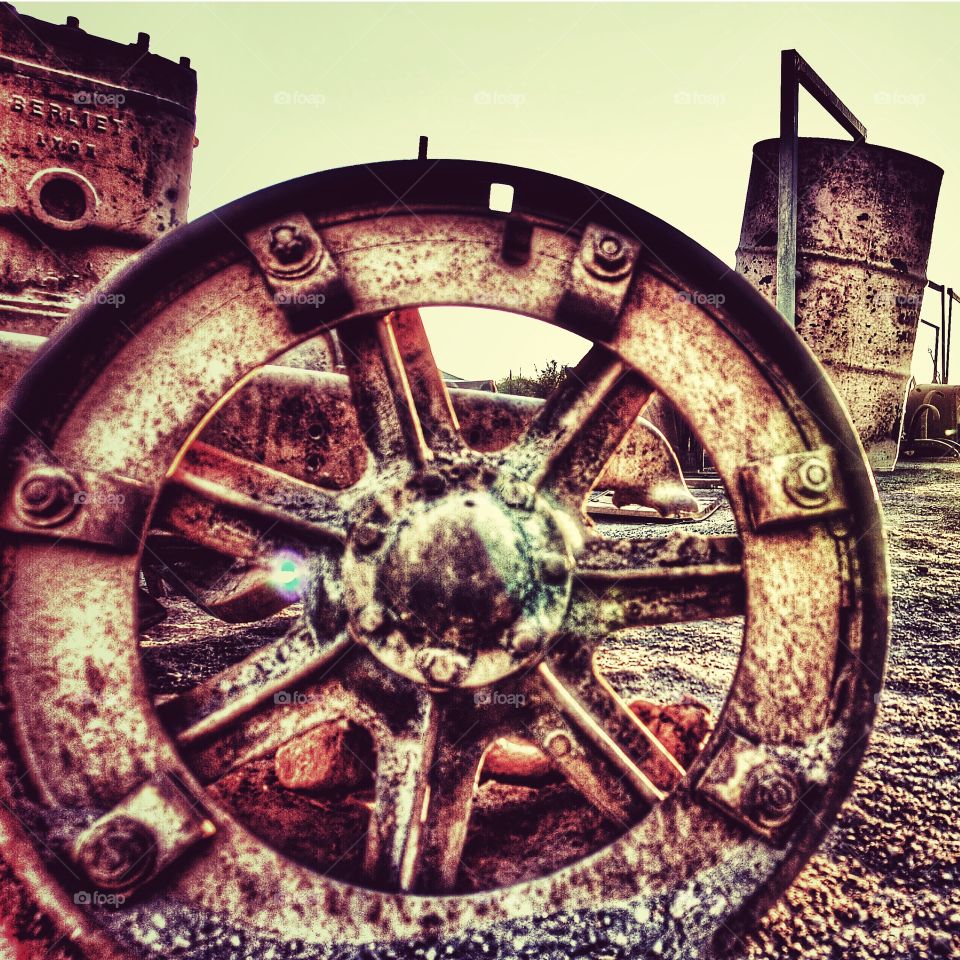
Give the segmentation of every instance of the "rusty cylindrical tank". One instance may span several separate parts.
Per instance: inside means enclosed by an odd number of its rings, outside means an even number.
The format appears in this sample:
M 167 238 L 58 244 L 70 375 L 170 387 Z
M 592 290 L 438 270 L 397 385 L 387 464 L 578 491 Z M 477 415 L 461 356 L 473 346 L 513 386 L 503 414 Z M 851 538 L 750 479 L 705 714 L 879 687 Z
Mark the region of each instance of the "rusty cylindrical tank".
M 185 58 L 178 64 L 148 52 L 149 36 L 141 33 L 135 43 L 125 44 L 86 34 L 74 17 L 62 26 L 19 14 L 10 4 L 0 4 L 0 258 L 0 329 L 24 335 L 48 335 L 104 276 L 135 252 L 186 219 L 195 125 L 196 75 Z
M 875 470 L 892 470 L 896 464 L 905 397 L 918 323 L 942 169 L 923 159 L 893 149 L 832 139 L 801 138 L 799 142 L 796 328 L 832 376 L 847 405 Z M 773 139 L 755 144 L 736 268 L 773 302 L 776 296 L 778 141 Z

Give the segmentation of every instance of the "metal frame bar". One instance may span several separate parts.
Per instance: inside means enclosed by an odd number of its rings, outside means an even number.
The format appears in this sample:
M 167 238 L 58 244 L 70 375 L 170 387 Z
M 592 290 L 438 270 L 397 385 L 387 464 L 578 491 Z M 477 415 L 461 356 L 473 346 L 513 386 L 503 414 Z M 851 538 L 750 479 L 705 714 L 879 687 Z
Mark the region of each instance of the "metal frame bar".
M 947 291 L 947 298 L 948 306 L 945 335 L 946 342 L 944 350 L 943 379 L 943 383 L 949 383 L 949 373 L 952 343 L 952 323 L 953 301 L 960 302 L 960 298 L 951 286 Z
M 792 326 L 796 326 L 797 195 L 798 191 L 798 139 L 799 87 L 803 86 L 811 95 L 853 138 L 854 143 L 866 141 L 867 130 L 818 75 L 794 49 L 781 51 L 781 79 L 778 202 L 778 223 L 776 276 L 777 288 L 776 307 Z
M 934 367 L 932 381 L 934 383 L 938 383 L 940 374 L 940 328 L 936 324 L 926 320 L 921 319 L 920 323 L 930 328 L 934 331 L 935 337 L 933 352 Z
M 940 310 L 940 326 L 938 331 L 936 325 L 921 319 L 922 323 L 937 330 L 934 351 L 938 359 L 941 383 L 949 383 L 950 362 L 952 346 L 952 323 L 953 301 L 960 303 L 960 296 L 953 288 L 927 280 L 927 287 L 939 293 L 941 301 Z

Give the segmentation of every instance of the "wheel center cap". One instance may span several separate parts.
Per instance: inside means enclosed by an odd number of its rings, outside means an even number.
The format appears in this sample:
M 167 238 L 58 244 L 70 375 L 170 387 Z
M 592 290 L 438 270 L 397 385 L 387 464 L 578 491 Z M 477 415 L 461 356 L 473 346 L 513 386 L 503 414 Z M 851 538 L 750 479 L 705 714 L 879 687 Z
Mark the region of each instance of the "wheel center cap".
M 552 512 L 544 502 L 533 502 L 529 508 L 512 508 L 487 491 L 467 491 L 448 495 L 437 501 L 415 503 L 372 531 L 369 523 L 359 525 L 348 546 L 344 572 L 352 635 L 392 670 L 433 687 L 480 686 L 505 677 L 535 659 L 563 620 L 570 594 L 569 552 Z

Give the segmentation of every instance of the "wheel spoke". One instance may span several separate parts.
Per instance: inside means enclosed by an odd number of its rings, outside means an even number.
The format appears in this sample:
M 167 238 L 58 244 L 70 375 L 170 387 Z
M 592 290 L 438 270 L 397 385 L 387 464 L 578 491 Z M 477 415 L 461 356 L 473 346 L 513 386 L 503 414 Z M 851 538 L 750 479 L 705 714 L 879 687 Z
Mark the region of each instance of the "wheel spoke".
M 345 632 L 325 642 L 319 641 L 313 631 L 298 620 L 284 636 L 187 691 L 164 702 L 158 708 L 161 717 L 181 745 L 195 743 L 228 726 L 250 711 L 279 694 L 287 693 L 297 684 L 334 663 L 351 647 L 351 641 Z
M 437 739 L 437 712 L 434 698 L 425 693 L 416 692 L 416 708 L 398 724 L 387 724 L 377 732 L 377 760 L 374 803 L 368 827 L 365 860 L 365 873 L 370 883 L 383 889 L 408 891 L 413 886 L 424 805 Z
M 437 365 L 418 309 L 396 311 L 390 318 L 391 325 L 426 440 L 433 452 L 457 452 L 465 449 L 457 416 L 445 383 Z
M 735 537 L 679 534 L 668 538 L 623 540 L 592 539 L 578 557 L 569 623 L 571 631 L 582 636 L 599 636 L 624 627 L 686 622 L 740 615 L 746 610 L 740 540 Z
M 288 742 L 308 732 L 321 724 L 345 719 L 362 726 L 369 717 L 367 705 L 354 691 L 349 669 L 357 662 L 355 658 L 346 658 L 350 661 L 326 673 L 322 678 L 301 686 L 297 691 L 289 691 L 287 696 L 275 696 L 242 716 L 227 728 L 221 729 L 216 737 L 192 744 L 182 744 L 195 775 L 205 783 L 214 782 L 238 767 L 269 755 Z
M 506 464 L 518 478 L 531 484 L 534 488 L 549 487 L 563 500 L 580 504 L 597 478 L 604 463 L 611 456 L 653 391 L 640 376 L 606 348 L 595 345 L 550 396 L 517 443 L 507 454 Z
M 569 716 L 560 709 L 552 695 L 543 686 L 538 676 L 532 676 L 530 701 L 534 704 L 534 715 L 524 736 L 539 746 L 566 780 L 590 803 L 614 823 L 625 829 L 640 817 L 648 804 L 629 788 L 621 771 L 587 741 Z
M 190 522 L 191 514 L 198 509 L 198 500 L 214 504 L 217 515 L 229 524 L 230 513 L 238 513 L 247 520 L 239 528 L 250 530 L 249 518 L 258 518 L 261 533 L 277 530 L 290 533 L 300 539 L 343 542 L 346 536 L 346 520 L 344 508 L 337 498 L 326 491 L 271 468 L 234 455 L 197 441 L 188 450 L 171 475 L 169 481 L 174 490 L 162 499 L 157 523 L 171 528 L 216 549 L 216 545 L 200 529 L 214 517 L 209 508 L 194 522 Z M 228 539 L 226 553 L 249 543 L 249 537 L 241 535 Z
M 431 459 L 391 324 L 387 318 L 365 317 L 352 322 L 338 331 L 345 365 L 361 432 L 378 470 L 385 471 L 395 469 L 398 461 L 418 466 Z
M 596 668 L 592 650 L 585 644 L 572 655 L 551 657 L 540 665 L 539 672 L 542 681 L 560 707 L 577 727 L 603 751 L 609 750 L 609 745 L 590 734 L 593 727 L 599 727 L 611 739 L 659 790 L 668 791 L 685 775 L 685 770 L 649 729 L 633 712 Z M 644 799 L 651 800 L 656 798 L 648 794 Z
M 542 661 L 537 668 L 538 677 L 560 711 L 578 732 L 582 741 L 592 747 L 600 756 L 614 767 L 626 785 L 648 804 L 658 803 L 665 795 L 640 766 L 641 755 L 649 752 L 650 744 L 636 728 L 629 725 L 620 714 L 616 705 L 611 702 L 609 706 L 596 696 L 597 686 L 592 671 L 585 676 L 573 679 L 568 672 L 558 673 L 556 663 Z M 632 756 L 628 748 L 634 748 Z
M 429 782 L 429 788 L 418 858 L 414 866 L 413 886 L 424 893 L 449 892 L 455 888 L 485 751 L 495 737 L 494 733 L 476 720 L 476 707 L 471 712 L 463 706 L 474 702 L 452 698 L 447 698 L 438 728 L 439 732 Z

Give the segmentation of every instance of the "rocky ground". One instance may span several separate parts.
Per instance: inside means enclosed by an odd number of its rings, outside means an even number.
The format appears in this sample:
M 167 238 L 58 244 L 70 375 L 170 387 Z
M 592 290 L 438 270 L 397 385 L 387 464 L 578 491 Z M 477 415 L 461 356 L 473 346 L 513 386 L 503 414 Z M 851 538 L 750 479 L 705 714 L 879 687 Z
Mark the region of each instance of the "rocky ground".
M 889 529 L 894 601 L 894 626 L 887 680 L 877 727 L 851 797 L 826 842 L 783 899 L 738 950 L 737 956 L 845 960 L 960 956 L 960 640 L 956 607 L 960 584 L 960 465 L 904 469 L 878 480 Z M 536 788 L 488 782 L 482 788 L 465 855 L 462 889 L 489 887 L 495 876 L 510 883 L 555 868 L 610 840 L 610 827 L 563 784 L 548 782 Z M 223 780 L 215 789 L 265 839 L 288 848 L 292 855 L 349 879 L 357 879 L 369 789 L 342 793 L 282 790 L 268 760 Z M 605 671 L 622 693 L 668 702 L 691 694 L 718 710 L 736 663 L 741 622 L 721 622 L 647 631 L 642 663 L 629 635 L 611 642 L 602 661 Z M 148 635 L 144 651 L 158 686 L 168 691 L 190 685 L 199 662 L 208 674 L 236 655 L 237 629 L 205 621 L 202 628 L 178 604 L 176 614 Z M 250 650 L 277 632 L 278 624 L 269 622 L 239 638 Z M 714 533 L 733 527 L 722 509 L 706 526 Z M 628 535 L 630 528 L 610 525 L 610 534 Z

